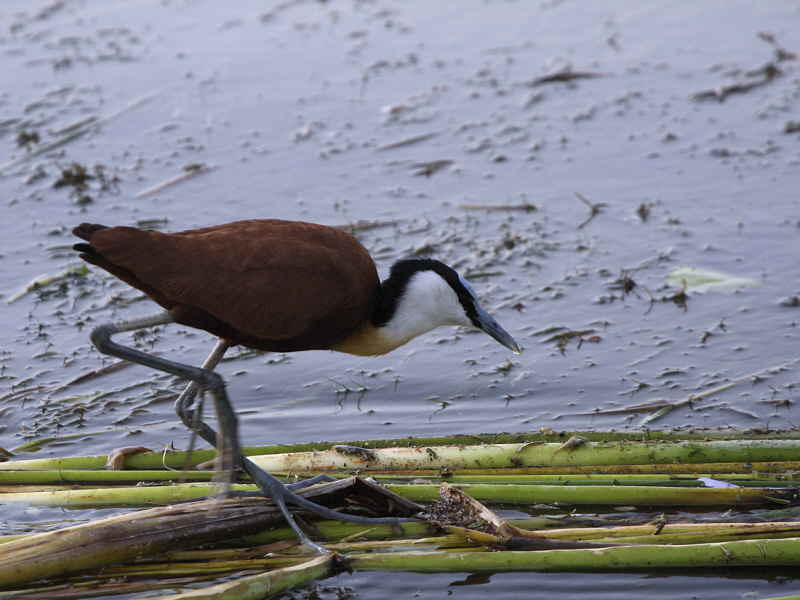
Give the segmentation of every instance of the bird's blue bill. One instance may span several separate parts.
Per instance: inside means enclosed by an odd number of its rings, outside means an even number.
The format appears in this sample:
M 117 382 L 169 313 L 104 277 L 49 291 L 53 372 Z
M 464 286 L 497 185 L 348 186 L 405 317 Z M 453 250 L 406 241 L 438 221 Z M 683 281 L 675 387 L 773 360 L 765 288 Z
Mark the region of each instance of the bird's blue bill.
M 477 319 L 480 329 L 492 337 L 501 344 L 517 354 L 521 353 L 522 349 L 514 339 L 491 315 L 481 308 L 477 309 Z

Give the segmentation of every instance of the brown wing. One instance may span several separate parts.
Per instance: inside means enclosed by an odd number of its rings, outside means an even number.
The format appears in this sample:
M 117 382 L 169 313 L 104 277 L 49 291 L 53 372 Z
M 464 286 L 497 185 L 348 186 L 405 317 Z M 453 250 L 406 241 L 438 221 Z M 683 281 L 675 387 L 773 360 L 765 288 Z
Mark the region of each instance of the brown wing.
M 88 241 L 102 260 L 86 258 L 143 291 L 167 309 L 191 315 L 181 322 L 220 333 L 205 325 L 198 315 L 204 312 L 237 330 L 241 337 L 268 340 L 306 340 L 300 345 L 326 347 L 352 332 L 370 316 L 378 280 L 374 264 L 365 248 L 350 235 L 337 229 L 308 223 L 273 220 L 251 220 L 169 234 L 123 227 L 92 230 Z

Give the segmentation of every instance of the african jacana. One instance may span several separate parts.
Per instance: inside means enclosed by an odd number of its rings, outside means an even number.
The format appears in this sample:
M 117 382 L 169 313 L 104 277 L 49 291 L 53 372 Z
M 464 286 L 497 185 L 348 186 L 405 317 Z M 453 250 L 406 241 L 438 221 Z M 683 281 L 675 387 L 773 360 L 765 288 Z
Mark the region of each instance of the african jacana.
M 359 355 L 381 355 L 438 326 L 455 325 L 479 328 L 516 353 L 522 351 L 513 338 L 483 309 L 470 285 L 455 271 L 439 261 L 427 259 L 401 260 L 392 266 L 389 278 L 381 282 L 369 253 L 353 236 L 337 228 L 315 224 L 271 219 L 242 221 L 168 234 L 129 227 L 111 227 L 83 223 L 72 232 L 87 242 L 73 246 L 84 260 L 102 268 L 146 294 L 167 311 L 152 317 L 102 325 L 92 331 L 91 338 L 99 351 L 192 380 L 175 403 L 182 422 L 219 450 L 223 470 L 229 474 L 240 463 L 264 492 L 272 497 L 303 542 L 316 547 L 297 527 L 286 505 L 286 501 L 330 518 L 360 522 L 397 522 L 395 518 L 375 519 L 345 515 L 317 505 L 297 495 L 241 454 L 236 419 L 221 376 L 212 371 L 229 346 L 238 344 L 262 350 L 285 352 L 316 349 L 327 349 Z M 113 334 L 175 322 L 207 331 L 220 339 L 201 368 L 178 363 L 117 344 L 110 339 Z M 218 436 L 192 409 L 192 398 L 201 387 L 212 394 L 222 435 Z

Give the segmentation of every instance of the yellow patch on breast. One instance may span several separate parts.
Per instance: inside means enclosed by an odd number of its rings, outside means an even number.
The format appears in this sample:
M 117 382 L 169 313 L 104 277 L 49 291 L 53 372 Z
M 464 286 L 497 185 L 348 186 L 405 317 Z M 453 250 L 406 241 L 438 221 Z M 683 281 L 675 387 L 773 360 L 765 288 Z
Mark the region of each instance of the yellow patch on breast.
M 362 356 L 369 356 L 385 354 L 400 345 L 395 343 L 388 339 L 379 328 L 369 324 L 356 332 L 341 342 L 333 346 L 331 349 L 340 352 Z

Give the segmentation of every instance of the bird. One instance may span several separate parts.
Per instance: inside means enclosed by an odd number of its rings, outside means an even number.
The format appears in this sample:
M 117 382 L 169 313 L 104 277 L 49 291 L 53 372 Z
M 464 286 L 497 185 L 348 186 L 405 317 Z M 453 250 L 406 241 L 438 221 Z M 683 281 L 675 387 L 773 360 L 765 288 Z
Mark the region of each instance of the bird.
M 164 311 L 147 317 L 103 324 L 94 328 L 90 338 L 99 351 L 191 380 L 175 402 L 176 412 L 186 426 L 217 449 L 221 470 L 231 481 L 234 468 L 240 466 L 255 480 L 263 495 L 271 497 L 303 543 L 319 551 L 325 550 L 309 540 L 296 524 L 286 503 L 310 510 L 326 518 L 366 523 L 397 522 L 396 518 L 370 518 L 337 512 L 309 501 L 243 456 L 240 448 L 237 419 L 229 399 L 223 378 L 213 370 L 229 347 L 239 345 L 265 351 L 284 352 L 328 350 L 362 356 L 382 355 L 439 326 L 463 326 L 481 330 L 514 353 L 523 351 L 514 339 L 481 305 L 473 288 L 456 270 L 433 258 L 413 258 L 396 261 L 382 282 L 370 253 L 354 236 L 340 228 L 306 222 L 275 219 L 251 219 L 169 233 L 130 227 L 82 223 L 73 229 L 73 234 L 84 241 L 73 246 L 83 260 L 108 272 L 150 297 Z M 201 367 L 183 364 L 114 342 L 112 335 L 173 323 L 207 331 L 219 339 Z M 204 422 L 193 400 L 199 391 L 207 391 L 213 398 L 220 435 Z

